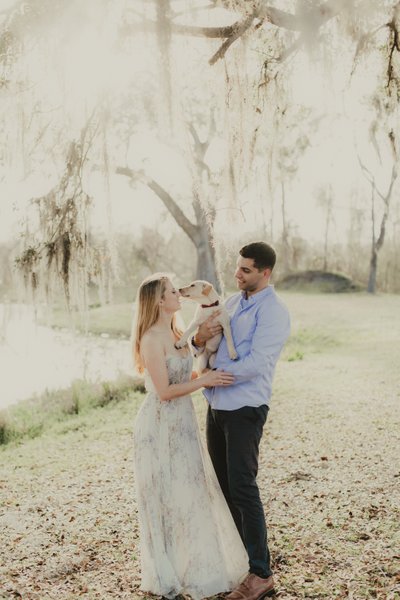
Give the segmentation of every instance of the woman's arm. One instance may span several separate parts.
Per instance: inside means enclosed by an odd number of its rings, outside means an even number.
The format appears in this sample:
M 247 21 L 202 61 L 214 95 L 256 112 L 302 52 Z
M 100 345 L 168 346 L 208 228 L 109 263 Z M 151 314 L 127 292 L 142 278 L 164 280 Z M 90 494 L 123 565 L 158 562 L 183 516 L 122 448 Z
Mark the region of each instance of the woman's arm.
M 141 354 L 156 391 L 161 401 L 169 401 L 175 398 L 187 395 L 205 386 L 213 386 L 222 385 L 226 386 L 232 384 L 234 380 L 233 376 L 222 371 L 210 371 L 199 377 L 183 383 L 173 384 L 169 383 L 166 359 L 162 345 L 156 335 L 148 334 L 143 337 L 141 344 Z

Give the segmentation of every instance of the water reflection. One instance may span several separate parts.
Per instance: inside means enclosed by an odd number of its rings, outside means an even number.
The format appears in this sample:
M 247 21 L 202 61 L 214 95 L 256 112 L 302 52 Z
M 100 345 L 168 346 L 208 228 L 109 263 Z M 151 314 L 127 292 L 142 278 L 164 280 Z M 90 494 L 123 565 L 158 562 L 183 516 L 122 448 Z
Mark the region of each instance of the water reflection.
M 75 334 L 67 330 L 55 330 L 35 323 L 33 306 L 9 304 L 0 304 L 0 409 L 20 400 L 45 391 L 69 386 L 74 379 L 85 378 L 91 381 L 98 381 L 113 379 L 122 373 L 132 374 L 132 368 L 130 342 L 126 340 L 104 339 L 97 336 L 86 336 Z

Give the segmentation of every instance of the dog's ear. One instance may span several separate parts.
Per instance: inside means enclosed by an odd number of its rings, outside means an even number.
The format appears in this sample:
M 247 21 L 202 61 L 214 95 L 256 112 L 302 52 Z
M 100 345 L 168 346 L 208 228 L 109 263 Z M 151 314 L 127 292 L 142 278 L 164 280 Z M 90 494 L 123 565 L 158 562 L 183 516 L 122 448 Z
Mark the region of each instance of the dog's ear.
M 203 284 L 202 296 L 203 295 L 207 296 L 209 295 L 211 291 L 213 286 L 210 284 Z

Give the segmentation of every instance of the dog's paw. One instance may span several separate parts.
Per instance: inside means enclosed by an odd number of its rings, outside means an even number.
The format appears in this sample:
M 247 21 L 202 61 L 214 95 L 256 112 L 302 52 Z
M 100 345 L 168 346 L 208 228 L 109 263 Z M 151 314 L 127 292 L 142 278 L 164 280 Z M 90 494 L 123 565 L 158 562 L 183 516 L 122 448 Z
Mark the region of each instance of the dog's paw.
M 184 346 L 185 345 L 181 342 L 179 341 L 174 344 L 174 346 L 177 350 L 178 348 L 178 350 L 183 348 Z
M 236 352 L 230 354 L 230 359 L 234 361 L 238 360 L 239 356 Z

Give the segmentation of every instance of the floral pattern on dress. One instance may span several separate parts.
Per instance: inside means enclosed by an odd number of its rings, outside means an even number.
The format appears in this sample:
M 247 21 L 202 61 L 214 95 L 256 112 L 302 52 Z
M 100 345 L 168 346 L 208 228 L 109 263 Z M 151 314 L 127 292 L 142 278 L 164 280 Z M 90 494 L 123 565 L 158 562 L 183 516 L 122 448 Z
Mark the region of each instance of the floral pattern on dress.
M 185 593 L 196 600 L 229 590 L 236 586 L 248 569 L 248 557 L 221 490 L 210 459 L 201 439 L 193 403 L 190 394 L 167 402 L 161 402 L 155 390 L 150 377 L 146 373 L 145 382 L 148 393 L 136 417 L 134 428 L 135 478 L 140 534 L 141 572 L 141 590 L 171 598 Z M 190 380 L 192 369 L 192 356 L 182 357 L 172 355 L 166 357 L 169 383 L 180 383 Z

